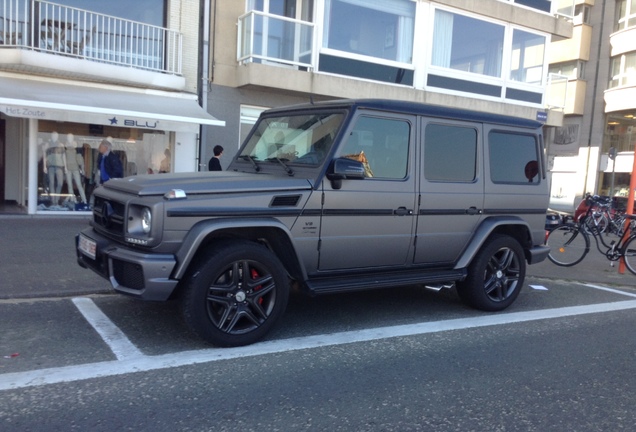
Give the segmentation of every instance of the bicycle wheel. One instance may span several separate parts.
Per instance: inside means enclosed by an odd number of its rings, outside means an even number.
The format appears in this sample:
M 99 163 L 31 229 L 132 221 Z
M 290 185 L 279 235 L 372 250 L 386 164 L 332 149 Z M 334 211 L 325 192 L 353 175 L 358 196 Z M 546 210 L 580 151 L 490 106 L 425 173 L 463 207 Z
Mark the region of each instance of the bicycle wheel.
M 589 251 L 590 246 L 590 242 L 587 234 L 576 225 L 564 225 L 551 230 L 546 240 L 546 245 L 550 247 L 550 252 L 548 256 L 549 260 L 557 265 L 567 267 L 580 263 Z
M 604 213 L 600 212 L 592 212 L 586 219 L 584 223 L 584 228 L 587 234 L 591 234 L 595 232 L 602 233 L 607 229 L 608 223 L 608 217 Z
M 631 236 L 625 244 L 623 248 L 622 253 L 626 266 L 630 272 L 636 275 L 636 236 Z

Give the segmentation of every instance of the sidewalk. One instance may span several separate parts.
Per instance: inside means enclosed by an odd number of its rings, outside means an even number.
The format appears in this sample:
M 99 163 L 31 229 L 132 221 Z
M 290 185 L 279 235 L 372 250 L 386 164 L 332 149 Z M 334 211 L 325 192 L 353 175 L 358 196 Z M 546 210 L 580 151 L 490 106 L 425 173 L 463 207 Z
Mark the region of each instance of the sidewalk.
M 76 233 L 88 226 L 89 216 L 48 217 L 50 216 L 0 215 L 0 299 L 51 297 L 83 295 L 113 292 L 109 282 L 99 277 L 91 271 L 80 267 L 76 261 L 74 241 Z M 627 271 L 622 275 L 618 273 L 618 262 L 615 267 L 610 267 L 610 262 L 594 248 L 581 263 L 573 267 L 558 267 L 547 260 L 539 264 L 527 267 L 527 277 L 582 281 L 591 283 L 621 286 L 636 287 L 636 276 Z

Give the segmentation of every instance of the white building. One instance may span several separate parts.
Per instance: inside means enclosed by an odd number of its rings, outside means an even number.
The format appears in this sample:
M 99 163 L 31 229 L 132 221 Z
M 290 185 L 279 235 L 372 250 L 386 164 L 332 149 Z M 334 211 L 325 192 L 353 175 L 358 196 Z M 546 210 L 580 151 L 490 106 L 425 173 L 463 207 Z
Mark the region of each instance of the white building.
M 544 119 L 547 125 L 561 126 L 566 97 L 563 82 L 553 82 L 548 73 L 547 49 L 552 38 L 566 39 L 572 37 L 574 0 L 299 0 L 243 0 L 235 1 L 211 0 L 210 8 L 209 56 L 203 67 L 209 84 L 207 107 L 212 116 L 225 119 L 228 126 L 212 131 L 209 127 L 202 149 L 202 163 L 212 156 L 212 148 L 219 143 L 226 149 L 223 164 L 227 164 L 260 112 L 270 107 L 322 99 L 365 97 L 399 99 L 506 114 L 532 119 Z
M 150 0 L 97 2 L 82 0 L 57 0 L 53 2 L 34 0 L 0 0 L 0 202 L 13 201 L 28 208 L 28 213 L 67 214 L 87 209 L 81 203 L 95 186 L 97 149 L 102 139 L 108 139 L 123 163 L 124 175 L 161 171 L 194 171 L 197 167 L 200 124 L 222 126 L 223 122 L 212 117 L 199 105 L 200 19 L 203 8 L 199 0 Z M 79 165 L 84 176 L 67 175 L 77 170 Z

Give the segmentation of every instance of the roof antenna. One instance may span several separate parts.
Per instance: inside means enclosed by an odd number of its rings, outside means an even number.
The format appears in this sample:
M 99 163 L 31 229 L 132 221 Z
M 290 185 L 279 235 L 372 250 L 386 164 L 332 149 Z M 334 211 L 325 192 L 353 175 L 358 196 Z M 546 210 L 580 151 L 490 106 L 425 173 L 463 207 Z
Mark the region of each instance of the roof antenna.
M 310 104 L 313 105 L 314 105 L 314 102 L 313 95 L 310 95 Z

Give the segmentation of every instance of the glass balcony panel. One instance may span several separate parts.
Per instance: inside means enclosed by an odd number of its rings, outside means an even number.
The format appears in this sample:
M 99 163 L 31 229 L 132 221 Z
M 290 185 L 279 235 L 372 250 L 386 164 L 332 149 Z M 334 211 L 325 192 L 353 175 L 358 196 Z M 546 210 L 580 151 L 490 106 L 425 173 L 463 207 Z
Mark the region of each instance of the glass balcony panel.
M 311 62 L 313 42 L 313 24 L 306 22 L 263 13 L 254 10 L 239 18 L 239 47 L 238 60 L 250 62 L 269 62 L 293 66 L 311 67 Z

